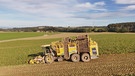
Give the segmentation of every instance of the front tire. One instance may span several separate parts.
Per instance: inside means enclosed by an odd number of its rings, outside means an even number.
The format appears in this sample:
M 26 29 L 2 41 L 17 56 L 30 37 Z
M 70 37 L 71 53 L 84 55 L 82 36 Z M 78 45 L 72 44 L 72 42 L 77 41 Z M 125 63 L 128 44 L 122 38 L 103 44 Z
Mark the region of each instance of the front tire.
M 89 62 L 90 60 L 90 55 L 87 53 L 83 53 L 81 57 L 81 60 L 84 62 Z
M 80 60 L 80 55 L 78 54 L 72 54 L 71 57 L 71 61 L 75 62 L 79 62 Z
M 54 59 L 52 55 L 48 56 L 45 56 L 45 62 L 49 64 L 54 62 Z

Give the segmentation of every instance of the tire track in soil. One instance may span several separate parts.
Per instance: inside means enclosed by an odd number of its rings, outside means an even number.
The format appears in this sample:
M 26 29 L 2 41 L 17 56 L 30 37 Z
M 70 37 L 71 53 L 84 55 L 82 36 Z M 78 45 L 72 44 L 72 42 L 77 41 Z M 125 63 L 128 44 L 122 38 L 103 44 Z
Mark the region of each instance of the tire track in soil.
M 0 75 L 3 76 L 62 76 L 64 75 L 69 76 L 73 75 L 78 76 L 86 75 L 84 76 L 110 76 L 130 74 L 135 74 L 135 53 L 130 53 L 126 54 L 114 54 L 106 55 L 102 55 L 97 59 L 92 60 L 89 62 L 83 63 L 85 62 L 78 62 L 78 63 L 66 61 L 60 62 L 55 62 L 51 64 L 45 64 L 29 65 L 25 65 L 11 66 L 1 67 L 0 70 Z

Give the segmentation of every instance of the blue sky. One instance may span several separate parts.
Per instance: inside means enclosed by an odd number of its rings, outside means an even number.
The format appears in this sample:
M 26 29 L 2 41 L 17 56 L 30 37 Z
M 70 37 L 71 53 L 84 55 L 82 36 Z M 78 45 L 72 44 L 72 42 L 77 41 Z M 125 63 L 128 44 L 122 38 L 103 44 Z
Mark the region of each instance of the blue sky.
M 135 22 L 135 0 L 0 0 L 0 27 L 21 27 L 40 26 L 69 26 L 73 27 L 80 26 L 106 26 L 111 23 L 130 22 Z

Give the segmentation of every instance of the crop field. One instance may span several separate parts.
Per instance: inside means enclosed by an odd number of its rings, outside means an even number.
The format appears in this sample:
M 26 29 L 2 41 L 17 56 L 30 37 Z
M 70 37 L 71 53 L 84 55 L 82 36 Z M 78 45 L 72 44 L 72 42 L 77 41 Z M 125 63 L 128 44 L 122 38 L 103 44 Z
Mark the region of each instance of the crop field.
M 21 38 L 32 37 L 41 36 L 45 34 L 42 32 L 43 33 L 39 32 L 41 33 L 36 32 L 38 33 L 28 32 L 9 32 L 3 33 L 4 32 L 0 33 L 0 40 L 5 40 L 14 39 Z
M 27 64 L 27 62 L 29 59 L 34 57 L 34 56 L 42 54 L 42 50 L 40 46 L 44 44 L 48 44 L 54 41 L 61 40 L 61 38 L 55 38 L 57 36 L 55 35 L 54 34 L 54 38 L 49 39 L 47 39 L 47 37 L 53 37 L 53 35 L 52 34 L 48 36 L 47 35 L 45 40 L 44 38 L 33 40 L 21 40 L 5 42 L 0 43 L 0 76 L 5 76 L 3 75 L 10 76 L 37 76 L 60 75 L 75 75 L 100 76 L 108 76 L 113 75 L 111 76 L 126 75 L 135 75 L 135 34 L 119 34 L 121 33 L 115 34 L 106 34 L 102 33 L 104 34 L 89 34 L 91 38 L 97 42 L 99 46 L 99 49 L 100 55 L 98 59 L 92 60 L 90 62 L 86 63 L 81 62 L 75 63 L 68 61 L 59 62 L 55 62 L 51 64 L 45 64 L 31 65 Z
M 99 34 L 101 35 L 91 35 L 90 37 L 94 40 L 98 42 L 100 51 L 100 54 L 115 54 L 126 53 L 130 53 L 135 52 L 135 34 L 106 34 L 108 35 L 104 34 Z

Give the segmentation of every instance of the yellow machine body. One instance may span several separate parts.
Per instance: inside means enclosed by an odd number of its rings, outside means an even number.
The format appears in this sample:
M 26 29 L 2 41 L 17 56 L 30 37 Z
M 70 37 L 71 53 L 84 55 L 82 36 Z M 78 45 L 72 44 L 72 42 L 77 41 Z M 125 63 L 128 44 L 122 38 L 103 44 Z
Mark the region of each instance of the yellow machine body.
M 99 56 L 98 45 L 95 41 L 91 40 L 91 38 L 87 38 L 89 39 L 88 43 L 89 49 L 89 51 L 91 58 L 94 57 L 98 57 Z M 62 41 L 58 41 L 56 42 L 52 42 L 51 44 L 52 50 L 53 48 L 56 52 L 58 57 L 59 56 L 63 56 L 64 54 L 64 43 Z M 69 55 L 74 54 L 72 53 L 77 53 L 77 49 L 78 45 L 77 47 L 77 41 L 72 41 L 74 42 L 68 42 L 68 49 Z

